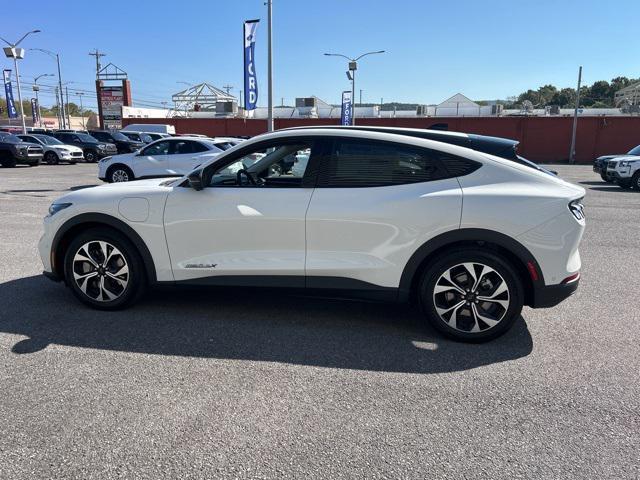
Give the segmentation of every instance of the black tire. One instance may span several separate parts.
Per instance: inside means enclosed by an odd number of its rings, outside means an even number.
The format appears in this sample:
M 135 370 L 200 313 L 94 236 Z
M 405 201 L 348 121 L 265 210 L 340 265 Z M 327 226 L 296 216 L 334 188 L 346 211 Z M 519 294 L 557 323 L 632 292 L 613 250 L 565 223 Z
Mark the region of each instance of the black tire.
M 634 174 L 632 178 L 631 183 L 632 188 L 638 191 L 640 191 L 640 170 L 639 170 L 634 173 Z
M 419 299 L 427 321 L 440 332 L 453 339 L 466 342 L 485 342 L 496 338 L 508 331 L 520 314 L 523 306 L 524 295 L 521 280 L 512 265 L 504 258 L 491 251 L 470 247 L 450 251 L 438 256 L 425 270 L 419 286 Z M 480 276 L 477 290 L 468 292 L 464 285 L 458 281 L 464 277 L 465 264 L 478 264 L 474 269 L 476 277 Z M 454 287 L 441 292 L 435 293 L 436 286 L 440 287 L 449 283 L 441 277 L 448 271 L 453 273 L 453 280 L 457 279 Z M 498 294 L 495 301 L 484 301 L 476 299 L 476 292 L 480 294 L 484 293 L 486 298 L 499 290 L 504 281 L 508 289 L 506 293 Z M 492 272 L 481 274 L 482 269 L 481 265 L 490 267 Z M 498 320 L 493 326 L 486 322 Z M 497 301 L 505 302 L 506 295 L 506 308 Z M 453 310 L 449 305 L 461 305 Z M 471 281 L 472 277 L 467 275 L 465 281 Z M 447 320 L 455 324 L 454 328 Z M 476 316 L 481 311 L 480 317 Z
M 611 181 L 608 177 L 605 172 L 601 172 L 600 175 L 602 180 L 606 182 L 610 183 Z
M 89 163 L 94 163 L 98 161 L 98 157 L 96 152 L 92 150 L 85 150 L 84 153 L 84 157 L 86 162 Z
M 5 158 L 0 161 L 3 167 L 8 168 L 12 168 L 16 167 L 17 163 L 16 159 L 12 158 Z
M 106 178 L 109 183 L 116 183 L 132 181 L 136 178 L 130 168 L 124 165 L 117 164 L 112 166 L 107 170 L 106 174 Z
M 49 165 L 56 165 L 59 163 L 59 159 L 58 155 L 54 152 L 50 151 L 45 154 L 44 159 L 45 163 Z
M 146 289 L 147 281 L 143 262 L 139 253 L 132 243 L 118 231 L 105 227 L 98 227 L 84 231 L 75 237 L 66 251 L 64 263 L 65 279 L 66 283 L 81 302 L 93 308 L 101 310 L 114 310 L 128 307 L 139 299 Z M 74 259 L 80 250 L 84 253 L 88 253 L 98 266 L 93 266 L 91 262 L 84 262 L 80 260 L 74 263 Z M 118 276 L 122 281 L 127 280 L 124 288 L 120 286 L 121 281 L 116 281 L 112 275 L 122 268 L 122 264 L 127 265 L 128 273 Z M 113 255 L 105 266 L 99 242 L 106 242 L 108 253 Z M 83 274 L 86 270 L 90 273 L 96 272 L 97 276 L 76 281 L 74 272 Z M 110 295 L 118 295 L 113 299 L 109 299 Z M 87 293 L 83 292 L 81 285 L 86 289 Z M 92 253 L 86 252 L 86 248 L 90 249 Z M 102 286 L 108 290 L 105 294 Z M 120 253 L 115 253 L 114 247 Z

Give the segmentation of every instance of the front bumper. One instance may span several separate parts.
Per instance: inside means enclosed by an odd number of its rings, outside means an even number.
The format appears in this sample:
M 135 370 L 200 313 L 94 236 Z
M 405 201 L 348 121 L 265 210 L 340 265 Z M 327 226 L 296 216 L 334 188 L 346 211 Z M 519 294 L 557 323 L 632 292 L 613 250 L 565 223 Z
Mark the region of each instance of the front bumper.
M 579 279 L 566 284 L 560 284 L 556 285 L 544 286 L 535 289 L 531 306 L 533 308 L 549 308 L 555 306 L 576 292 L 579 284 Z

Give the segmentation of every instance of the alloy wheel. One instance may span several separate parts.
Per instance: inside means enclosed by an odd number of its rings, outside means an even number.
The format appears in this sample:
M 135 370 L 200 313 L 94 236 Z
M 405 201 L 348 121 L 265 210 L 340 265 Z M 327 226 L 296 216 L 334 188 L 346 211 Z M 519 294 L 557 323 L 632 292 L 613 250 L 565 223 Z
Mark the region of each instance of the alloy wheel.
M 129 177 L 128 172 L 122 169 L 117 169 L 111 174 L 111 178 L 112 182 L 116 183 L 123 182 L 127 182 L 129 181 Z
M 77 286 L 87 297 L 99 302 L 107 302 L 115 300 L 121 296 L 125 291 L 129 282 L 129 267 L 125 257 L 114 245 L 102 240 L 85 242 L 75 253 L 72 266 L 74 280 Z
M 454 329 L 469 333 L 479 333 L 493 328 L 501 322 L 509 309 L 510 301 L 510 294 L 509 287 L 504 279 L 493 267 L 477 262 L 468 262 L 456 265 L 447 269 L 437 280 L 433 293 L 433 300 L 436 311 L 441 320 Z

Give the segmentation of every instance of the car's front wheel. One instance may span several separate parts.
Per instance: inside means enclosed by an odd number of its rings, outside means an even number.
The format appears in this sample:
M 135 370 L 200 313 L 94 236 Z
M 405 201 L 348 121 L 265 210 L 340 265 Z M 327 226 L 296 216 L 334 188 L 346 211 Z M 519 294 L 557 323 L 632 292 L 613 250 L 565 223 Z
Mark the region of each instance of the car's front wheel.
M 602 180 L 606 182 L 611 182 L 611 181 L 607 175 L 606 172 L 601 172 L 600 175 Z
M 89 163 L 93 163 L 97 161 L 98 158 L 95 152 L 91 150 L 86 150 L 85 152 L 84 150 L 84 155 L 85 161 Z
M 123 165 L 117 165 L 110 167 L 106 175 L 108 182 L 113 183 L 127 182 L 135 179 L 134 175 L 130 168 Z
M 50 151 L 46 153 L 44 158 L 45 162 L 49 165 L 55 165 L 59 163 L 59 159 L 56 153 L 52 151 Z
M 488 341 L 501 335 L 509 329 L 520 314 L 523 306 L 523 290 L 518 275 L 508 261 L 490 251 L 474 248 L 465 248 L 443 254 L 426 268 L 420 286 L 419 294 L 422 307 L 428 321 L 439 331 L 457 340 L 472 342 Z
M 146 277 L 142 260 L 134 245 L 118 232 L 108 228 L 94 228 L 77 235 L 68 247 L 65 257 L 65 279 L 77 298 L 84 303 L 94 308 L 108 310 L 123 308 L 131 304 L 140 297 L 146 286 Z
M 631 184 L 634 189 L 638 191 L 640 191 L 640 170 L 639 170 L 635 172 L 632 178 Z

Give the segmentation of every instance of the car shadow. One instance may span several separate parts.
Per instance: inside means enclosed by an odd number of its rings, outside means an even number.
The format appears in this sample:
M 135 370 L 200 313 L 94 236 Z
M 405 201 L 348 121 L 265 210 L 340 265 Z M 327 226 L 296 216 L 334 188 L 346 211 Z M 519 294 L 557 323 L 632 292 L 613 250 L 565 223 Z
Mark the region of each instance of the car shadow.
M 73 186 L 68 189 L 68 191 L 76 191 L 88 188 L 90 188 L 98 186 L 98 184 L 92 184 L 88 185 L 83 185 Z
M 601 181 L 579 181 L 581 182 L 577 182 L 581 185 L 584 185 L 593 186 L 591 185 L 598 186 L 611 184 L 609 182 Z
M 592 187 L 589 188 L 590 190 L 607 192 L 611 192 L 630 193 L 636 194 L 638 193 L 634 190 L 630 188 L 626 188 L 626 189 L 616 185 L 612 186 Z
M 426 374 L 459 371 L 525 357 L 533 350 L 533 340 L 521 316 L 509 332 L 496 340 L 483 344 L 464 344 L 445 339 L 431 328 L 422 325 L 419 311 L 408 306 L 285 295 L 280 292 L 258 292 L 241 289 L 228 290 L 163 288 L 152 291 L 137 305 L 125 311 L 107 312 L 92 310 L 80 304 L 68 289 L 41 276 L 34 276 L 0 283 L 0 332 L 24 336 L 11 349 L 16 354 L 28 354 L 42 350 L 51 344 L 137 353 L 240 360 L 248 360 L 345 369 Z

